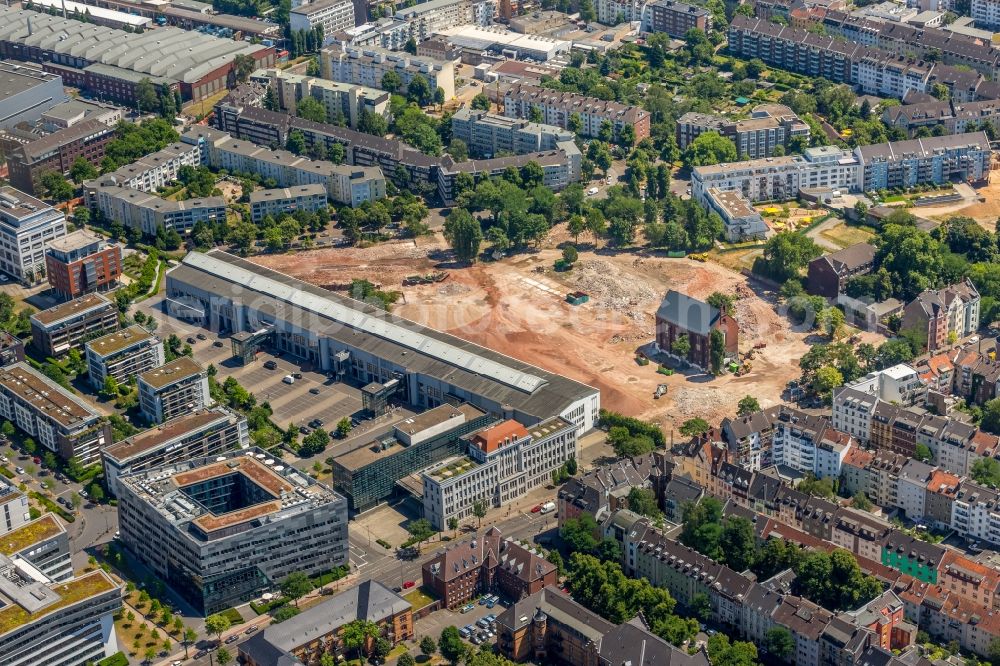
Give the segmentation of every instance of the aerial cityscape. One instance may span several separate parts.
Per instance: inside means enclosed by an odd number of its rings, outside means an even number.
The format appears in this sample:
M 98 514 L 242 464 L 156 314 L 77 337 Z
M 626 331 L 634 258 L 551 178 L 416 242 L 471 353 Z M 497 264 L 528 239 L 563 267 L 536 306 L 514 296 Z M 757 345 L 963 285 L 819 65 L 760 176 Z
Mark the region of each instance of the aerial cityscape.
M 1000 664 L 1000 198 L 1000 0 L 13 0 L 0 6 L 0 666 L 973 666 Z

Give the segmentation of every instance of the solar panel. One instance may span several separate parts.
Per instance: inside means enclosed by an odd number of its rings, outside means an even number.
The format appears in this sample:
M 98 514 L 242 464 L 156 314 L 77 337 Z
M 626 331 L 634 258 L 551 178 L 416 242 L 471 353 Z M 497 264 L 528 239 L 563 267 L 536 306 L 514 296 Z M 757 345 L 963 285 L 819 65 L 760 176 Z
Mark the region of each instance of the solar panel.
M 510 368 L 498 362 L 426 335 L 410 328 L 364 313 L 336 300 L 319 296 L 219 259 L 217 255 L 192 252 L 183 259 L 184 263 L 235 283 L 313 312 L 349 327 L 411 349 L 524 392 L 531 393 L 546 382 L 543 378 Z

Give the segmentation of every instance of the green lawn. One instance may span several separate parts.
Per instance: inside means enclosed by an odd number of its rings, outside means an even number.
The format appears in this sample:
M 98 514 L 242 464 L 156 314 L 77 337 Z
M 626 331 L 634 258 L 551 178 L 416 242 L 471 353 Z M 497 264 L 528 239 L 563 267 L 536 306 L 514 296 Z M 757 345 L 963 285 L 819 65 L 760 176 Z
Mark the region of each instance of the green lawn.
M 422 587 L 418 587 L 405 594 L 404 597 L 411 605 L 413 610 L 417 610 L 435 601 L 436 597 L 429 591 Z

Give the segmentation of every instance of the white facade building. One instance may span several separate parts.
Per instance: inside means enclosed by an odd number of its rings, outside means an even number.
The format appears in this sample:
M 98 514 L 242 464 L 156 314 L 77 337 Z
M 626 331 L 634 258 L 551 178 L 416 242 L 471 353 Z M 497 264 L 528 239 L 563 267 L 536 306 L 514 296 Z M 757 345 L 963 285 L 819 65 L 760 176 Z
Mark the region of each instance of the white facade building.
M 846 387 L 843 387 L 834 391 L 832 410 L 832 423 L 834 428 L 849 435 L 864 444 L 870 440 L 872 415 L 878 403 L 878 397 L 867 393 Z
M 395 72 L 400 78 L 404 90 L 418 75 L 426 80 L 432 92 L 439 87 L 443 90 L 446 101 L 455 97 L 455 84 L 454 63 L 392 51 L 374 46 L 363 47 L 351 46 L 341 43 L 336 43 L 322 50 L 320 57 L 322 76 L 330 80 L 381 89 L 384 76 L 389 72 Z
M 355 26 L 355 20 L 354 5 L 352 0 L 317 0 L 317 1 L 299 5 L 291 10 L 289 14 L 290 28 L 296 31 L 306 31 L 311 30 L 318 26 L 322 27 L 324 38 L 326 40 L 335 33 Z
M 135 325 L 88 342 L 85 344 L 90 383 L 97 391 L 103 388 L 107 378 L 111 377 L 120 384 L 127 383 L 131 378 L 164 364 L 164 345 L 158 338 L 140 326 Z
M 19 281 L 33 283 L 45 276 L 45 253 L 48 242 L 67 235 L 65 216 L 56 209 L 33 197 L 12 187 L 0 187 L 0 249 L 0 270 Z
M 849 388 L 873 395 L 883 401 L 896 403 L 902 406 L 911 406 L 923 403 L 926 393 L 926 388 L 920 380 L 917 371 L 908 364 L 899 364 L 880 371 L 870 373 L 853 383 L 845 385 Z
M 1000 1 L 996 0 L 971 0 L 971 9 L 970 13 L 975 22 L 977 28 L 993 29 L 1000 28 Z

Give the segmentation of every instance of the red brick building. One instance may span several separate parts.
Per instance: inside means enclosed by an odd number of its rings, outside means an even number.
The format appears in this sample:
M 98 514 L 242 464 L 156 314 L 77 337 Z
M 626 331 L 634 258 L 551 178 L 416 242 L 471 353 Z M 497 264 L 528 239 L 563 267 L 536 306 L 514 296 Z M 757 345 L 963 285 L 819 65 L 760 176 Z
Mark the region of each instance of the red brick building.
M 423 585 L 432 590 L 441 598 L 447 608 L 454 609 L 486 593 L 497 594 L 515 602 L 557 582 L 557 571 L 555 566 L 538 555 L 509 539 L 503 540 L 499 529 L 492 527 L 484 534 L 458 544 L 439 553 L 435 558 L 424 564 L 422 572 Z
M 80 230 L 50 242 L 46 252 L 46 271 L 49 284 L 63 299 L 70 300 L 91 292 L 108 290 L 116 285 L 122 273 L 122 254 L 120 245 L 109 242 L 102 237 L 85 230 Z
M 711 352 L 710 338 L 713 330 L 719 330 L 723 333 L 726 356 L 736 356 L 738 352 L 738 339 L 739 331 L 737 323 L 731 316 L 704 302 L 670 289 L 656 312 L 656 342 L 661 350 L 675 354 L 674 347 L 681 335 L 687 336 L 690 345 L 686 361 L 702 369 L 710 368 Z
M 42 174 L 53 171 L 65 176 L 77 158 L 82 157 L 98 168 L 104 156 L 106 144 L 115 138 L 115 129 L 96 119 L 88 119 L 52 133 L 33 141 L 12 145 L 6 140 L 3 147 L 8 156 L 10 180 L 15 187 L 30 194 L 35 192 L 35 187 Z

